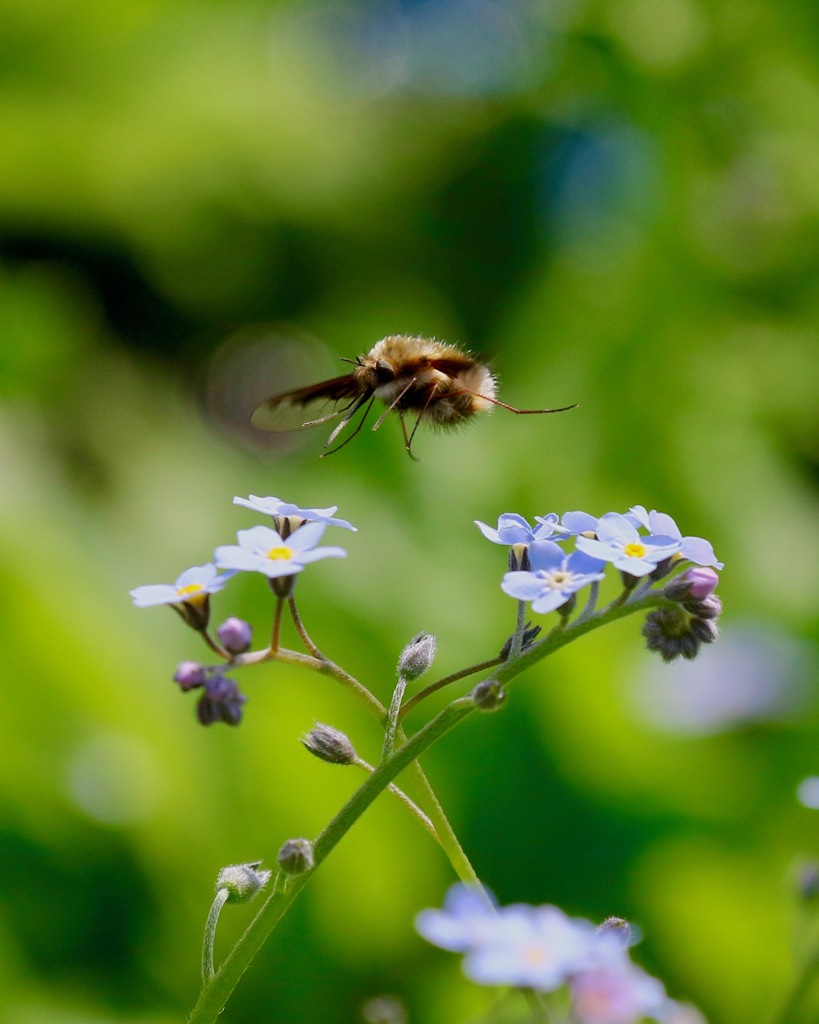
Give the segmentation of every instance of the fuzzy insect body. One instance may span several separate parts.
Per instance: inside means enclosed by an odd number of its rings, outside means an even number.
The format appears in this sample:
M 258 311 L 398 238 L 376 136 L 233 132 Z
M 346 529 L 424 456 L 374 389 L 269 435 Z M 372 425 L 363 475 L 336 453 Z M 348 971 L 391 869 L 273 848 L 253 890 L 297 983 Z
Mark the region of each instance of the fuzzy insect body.
M 487 366 L 457 347 L 432 339 L 403 335 L 391 335 L 377 342 L 369 352 L 349 361 L 356 367 L 351 373 L 310 386 L 272 396 L 256 409 L 251 419 L 253 426 L 266 431 L 280 431 L 312 427 L 341 417 L 324 446 L 330 447 L 360 409 L 365 409 L 351 434 L 332 451 L 337 451 L 359 432 L 375 399 L 387 406 L 372 428 L 377 430 L 388 413 L 396 411 L 401 422 L 407 451 L 412 455 L 412 441 L 420 422 L 443 429 L 457 427 L 478 413 L 490 411 L 495 404 L 518 414 L 536 414 L 558 412 L 564 409 L 519 410 L 496 399 L 497 381 Z M 312 418 L 305 411 L 307 406 L 328 406 L 330 410 Z M 404 416 L 417 413 L 411 432 L 407 434 Z

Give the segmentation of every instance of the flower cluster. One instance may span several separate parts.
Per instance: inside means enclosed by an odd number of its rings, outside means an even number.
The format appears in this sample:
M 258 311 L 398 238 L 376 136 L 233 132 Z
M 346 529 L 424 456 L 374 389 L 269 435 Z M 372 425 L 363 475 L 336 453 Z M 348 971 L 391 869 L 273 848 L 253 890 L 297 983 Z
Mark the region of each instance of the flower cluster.
M 509 569 L 500 585 L 504 592 L 522 602 L 529 602 L 534 612 L 542 615 L 556 609 L 564 620 L 573 612 L 577 593 L 585 587 L 591 587 L 586 614 L 593 612 L 599 585 L 609 564 L 619 570 L 625 594 L 620 602 L 624 604 L 642 579 L 641 594 L 691 561 L 696 565 L 667 584 L 659 593 L 667 599 L 667 605 L 650 611 L 644 631 L 648 647 L 669 661 L 677 657 L 693 658 L 702 644 L 713 642 L 717 636 L 716 620 L 721 610 L 721 603 L 714 593 L 719 577 L 712 567 L 722 568 L 709 541 L 698 537 L 684 536 L 671 516 L 637 505 L 624 514 L 610 512 L 598 518 L 581 511 L 535 517 L 535 527 L 515 512 L 501 515 L 496 529 L 476 520 L 476 524 L 487 540 L 510 547 Z M 567 550 L 566 543 L 574 540 L 574 550 Z
M 213 562 L 190 568 L 181 574 L 175 583 L 140 586 L 129 592 L 136 607 L 167 605 L 173 608 L 188 625 L 204 636 L 211 647 L 230 662 L 247 651 L 251 642 L 251 627 L 236 617 L 227 618 L 216 630 L 219 646 L 208 635 L 210 616 L 210 596 L 222 590 L 228 581 L 239 572 L 256 572 L 266 577 L 279 599 L 292 596 L 294 578 L 309 564 L 330 557 L 346 557 L 343 548 L 318 545 L 328 524 L 356 531 L 349 522 L 333 517 L 337 507 L 309 509 L 284 502 L 277 498 L 251 495 L 248 499 L 236 497 L 233 502 L 272 517 L 275 529 L 261 525 L 237 532 L 237 544 L 216 547 Z M 246 698 L 221 667 L 207 667 L 195 662 L 182 662 L 173 678 L 183 690 L 204 689 L 197 707 L 198 718 L 205 726 L 220 721 L 234 726 L 239 723 Z
M 667 997 L 663 985 L 632 962 L 627 949 L 630 928 L 596 927 L 586 920 L 569 917 L 555 906 L 513 905 L 499 908 L 485 890 L 458 884 L 448 891 L 442 910 L 426 909 L 416 917 L 416 928 L 425 939 L 443 949 L 464 954 L 463 967 L 466 976 L 478 984 L 527 988 L 546 994 L 566 990 L 571 998 L 572 1019 L 580 1024 L 634 1024 L 645 1019 L 669 1024 L 679 1018 L 681 1006 Z

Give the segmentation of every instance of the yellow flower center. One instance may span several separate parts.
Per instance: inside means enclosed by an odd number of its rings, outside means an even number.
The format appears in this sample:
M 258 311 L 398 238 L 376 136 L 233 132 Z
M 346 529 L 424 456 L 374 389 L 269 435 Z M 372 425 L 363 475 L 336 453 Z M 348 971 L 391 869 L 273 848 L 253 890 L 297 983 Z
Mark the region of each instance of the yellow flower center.
M 638 542 L 631 542 L 624 546 L 624 552 L 628 557 L 641 558 L 645 556 L 647 549 L 644 545 Z
M 272 560 L 288 560 L 293 557 L 293 553 L 292 549 L 286 546 L 278 546 L 272 548 L 267 552 L 266 557 Z
M 188 600 L 198 594 L 203 590 L 202 584 L 197 583 L 193 583 L 182 587 L 178 588 L 177 593 L 182 600 Z

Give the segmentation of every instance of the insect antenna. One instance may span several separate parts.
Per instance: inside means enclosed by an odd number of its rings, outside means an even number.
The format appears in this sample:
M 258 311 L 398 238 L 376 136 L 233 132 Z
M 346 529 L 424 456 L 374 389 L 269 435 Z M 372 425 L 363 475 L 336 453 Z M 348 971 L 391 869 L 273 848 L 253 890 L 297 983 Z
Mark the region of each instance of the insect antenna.
M 366 408 L 358 423 L 348 437 L 334 448 L 321 454 L 322 458 L 338 451 L 351 441 L 361 430 L 376 397 L 372 393 L 367 392 L 351 406 L 350 410 L 333 430 L 324 447 L 329 447 L 341 431 L 350 421 L 357 411 L 366 403 Z
M 507 410 L 519 415 L 536 414 L 544 414 L 557 413 L 570 410 L 577 407 L 578 403 L 563 407 L 548 409 L 520 409 L 507 404 L 497 399 L 471 391 L 465 389 L 465 393 L 473 394 Z

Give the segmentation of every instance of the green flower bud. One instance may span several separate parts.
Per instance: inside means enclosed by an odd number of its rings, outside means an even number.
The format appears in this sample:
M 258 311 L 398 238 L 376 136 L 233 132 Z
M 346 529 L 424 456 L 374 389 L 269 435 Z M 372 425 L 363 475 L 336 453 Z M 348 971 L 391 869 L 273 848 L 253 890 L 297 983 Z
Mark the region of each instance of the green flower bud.
M 425 673 L 433 663 L 435 657 L 437 644 L 436 639 L 433 635 L 422 632 L 417 634 L 409 644 L 404 648 L 399 659 L 397 670 L 397 674 L 409 682 L 413 681 Z
M 225 889 L 228 893 L 227 903 L 241 903 L 249 901 L 270 879 L 271 871 L 259 870 L 261 861 L 244 864 L 228 866 L 222 869 L 218 877 L 216 885 L 217 892 Z
M 278 854 L 277 860 L 282 871 L 289 875 L 298 875 L 313 869 L 314 863 L 313 845 L 309 839 L 300 838 L 289 840 L 283 844 Z
M 471 693 L 471 698 L 476 707 L 483 711 L 494 711 L 500 708 L 506 700 L 507 695 L 501 684 L 494 680 L 485 680 L 475 686 Z

